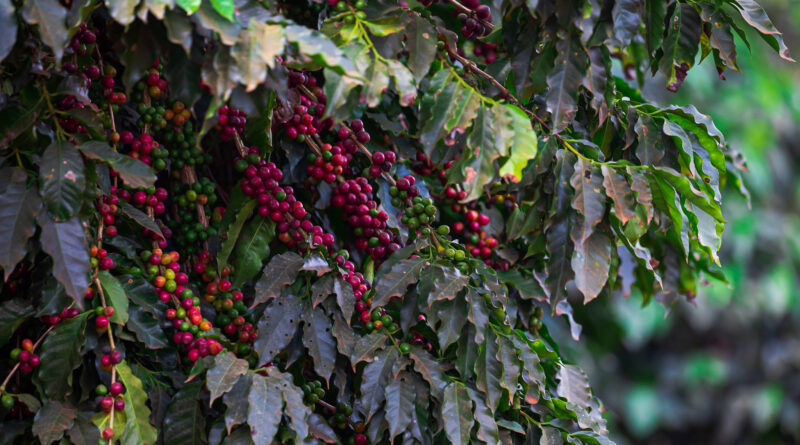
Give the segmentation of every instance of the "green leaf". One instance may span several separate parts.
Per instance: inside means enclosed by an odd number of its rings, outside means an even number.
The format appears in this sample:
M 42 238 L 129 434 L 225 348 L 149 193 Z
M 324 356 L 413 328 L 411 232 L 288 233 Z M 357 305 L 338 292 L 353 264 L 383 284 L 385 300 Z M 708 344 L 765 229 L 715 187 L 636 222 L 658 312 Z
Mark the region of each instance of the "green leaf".
M 0 346 L 5 345 L 10 339 L 18 327 L 35 314 L 34 308 L 27 302 L 21 299 L 10 299 L 0 303 Z
M 271 373 L 280 377 L 280 383 L 283 399 L 285 403 L 285 414 L 289 417 L 291 429 L 295 432 L 296 443 L 303 440 L 308 436 L 308 426 L 311 409 L 303 403 L 303 391 L 292 383 L 292 376 L 289 374 L 282 374 L 273 368 Z
M 390 271 L 380 270 L 374 281 L 375 296 L 373 300 L 372 307 L 379 307 L 384 305 L 389 302 L 392 297 L 400 297 L 404 295 L 408 286 L 417 282 L 421 270 L 426 264 L 427 260 L 421 257 L 402 260 L 393 265 Z
M 461 289 L 465 287 L 468 281 L 469 277 L 461 274 L 459 270 L 453 267 L 445 267 L 438 265 L 434 265 L 430 267 L 433 273 L 433 279 L 430 285 L 430 291 L 428 294 L 428 306 L 430 307 L 436 302 L 440 301 L 453 300 Z M 420 282 L 420 287 L 427 283 Z
M 124 361 L 115 366 L 119 380 L 125 387 L 123 398 L 125 405 L 124 413 L 126 421 L 124 431 L 120 440 L 123 445 L 152 444 L 156 442 L 158 435 L 158 430 L 149 423 L 151 411 L 146 405 L 148 397 L 139 378 L 134 375 L 127 363 Z M 173 404 L 172 402 L 168 412 L 172 412 Z M 165 436 L 166 434 L 166 421 L 165 423 Z M 184 387 L 179 394 L 186 388 Z
M 661 45 L 665 28 L 665 21 L 667 8 L 668 4 L 660 0 L 645 0 L 645 12 L 644 17 L 645 27 L 648 31 L 645 35 L 645 39 L 648 53 L 653 54 Z
M 111 15 L 116 21 L 123 25 L 128 25 L 134 21 L 135 17 L 135 10 L 140 0 L 114 0 L 108 2 L 108 8 Z
M 97 443 L 100 439 L 100 431 L 91 421 L 91 413 L 80 412 L 74 420 L 74 425 L 68 430 L 67 434 L 71 442 L 75 444 L 82 444 Z
M 561 445 L 565 443 L 562 437 L 561 430 L 553 427 L 547 426 L 541 426 L 541 438 L 539 444 L 542 445 Z
M 136 336 L 148 349 L 161 349 L 170 346 L 170 343 L 166 337 L 163 330 L 159 324 L 158 319 L 149 311 L 135 303 L 128 308 L 129 318 L 125 326 L 136 334 Z
M 358 105 L 360 88 L 363 83 L 354 77 L 339 74 L 332 70 L 326 68 L 323 71 L 325 79 L 325 84 L 322 88 L 328 100 L 326 107 L 325 116 L 331 117 L 335 121 L 343 121 L 349 118 L 354 108 Z
M 27 175 L 22 168 L 3 169 L 0 173 L 12 181 L 0 193 L 0 266 L 4 271 L 6 282 L 16 266 L 24 257 L 27 252 L 27 241 L 35 232 L 35 220 L 41 208 L 41 201 L 35 188 L 27 189 L 26 183 Z
M 450 73 L 446 70 L 440 70 L 433 78 L 430 83 L 427 93 L 423 96 L 420 113 L 420 121 L 424 123 L 421 127 L 419 137 L 419 141 L 425 153 L 430 156 L 439 140 L 441 140 L 444 135 L 443 127 L 450 113 L 449 109 L 453 106 L 455 91 L 456 93 L 457 83 L 451 81 Z
M 614 35 L 621 47 L 627 47 L 630 43 L 633 37 L 637 35 L 639 31 L 640 20 L 640 12 L 641 2 L 637 0 L 618 0 L 614 5 L 612 11 Z
M 577 226 L 573 228 L 572 238 L 575 246 L 571 263 L 575 276 L 575 285 L 584 296 L 584 305 L 597 297 L 608 279 L 610 266 L 612 245 L 607 236 L 601 232 L 593 232 L 586 240 L 576 240 L 580 236 L 580 231 Z
M 254 373 L 247 399 L 248 412 L 247 420 L 252 432 L 252 439 L 257 443 L 272 443 L 281 421 L 283 408 L 282 393 L 280 389 L 280 380 L 270 376 L 265 377 Z
M 201 3 L 200 7 L 192 17 L 202 28 L 207 28 L 218 34 L 220 39 L 224 45 L 230 46 L 235 44 L 239 37 L 243 29 L 242 23 L 236 21 L 232 21 L 227 19 L 218 13 L 209 1 Z
M 217 11 L 220 15 L 229 20 L 232 21 L 234 20 L 234 4 L 233 0 L 210 0 L 210 2 L 215 11 Z
M 558 54 L 555 63 L 555 68 L 547 78 L 547 83 L 550 88 L 546 98 L 547 110 L 551 113 L 553 131 L 558 132 L 563 131 L 572 121 L 577 111 L 577 93 L 583 79 L 583 75 L 586 69 L 586 54 L 581 46 L 577 37 L 571 35 L 555 44 Z
M 436 332 L 439 342 L 440 347 L 445 350 L 452 344 L 456 342 L 463 333 L 463 328 L 467 320 L 467 312 L 468 314 L 467 302 L 463 299 L 455 299 L 451 301 L 442 301 L 433 305 L 433 309 L 428 311 L 429 317 L 429 323 L 439 324 Z
M 73 426 L 78 410 L 71 405 L 52 400 L 50 400 L 37 412 L 33 422 L 32 433 L 40 440 L 42 444 L 49 444 L 62 438 L 65 432 Z
M 553 205 L 553 214 L 545 231 L 547 252 L 549 256 L 547 264 L 547 276 L 545 284 L 549 293 L 550 303 L 554 310 L 560 301 L 566 298 L 566 283 L 574 277 L 570 264 L 572 253 L 572 245 L 569 238 L 573 217 L 570 213 L 570 208 L 573 192 L 569 184 L 570 179 L 573 175 L 574 167 L 574 155 L 566 151 L 557 153 L 558 159 L 556 170 L 555 194 Z
M 67 294 L 72 297 L 78 307 L 82 308 L 85 295 L 89 285 L 90 262 L 84 230 L 80 220 L 76 217 L 64 222 L 55 222 L 49 215 L 42 213 L 38 216 L 37 221 L 42 230 L 41 239 L 42 249 L 53 258 L 53 274 L 64 287 Z
M 504 337 L 497 337 L 497 353 L 496 358 L 502 366 L 503 374 L 500 382 L 500 386 L 507 391 L 508 403 L 512 405 L 517 389 L 518 383 L 521 373 L 521 362 L 519 358 L 517 350 L 510 340 Z
M 311 309 L 310 315 L 307 311 L 304 327 L 303 344 L 308 350 L 313 362 L 315 372 L 327 381 L 333 372 L 336 360 L 336 342 L 332 334 L 332 322 L 321 308 L 317 307 L 316 309 Z
M 24 2 L 22 16 L 29 25 L 39 25 L 39 32 L 44 43 L 52 49 L 55 55 L 57 63 L 62 59 L 63 52 L 69 38 L 65 22 L 67 11 L 57 0 L 32 0 Z
M 479 108 L 467 139 L 467 146 L 461 158 L 455 162 L 450 170 L 450 180 L 461 183 L 463 188 L 469 192 L 465 200 L 476 200 L 484 191 L 484 187 L 495 179 L 498 169 L 496 165 L 500 157 L 508 154 L 507 141 L 503 139 L 508 135 L 508 131 L 503 131 L 504 123 L 508 121 L 504 108 L 496 106 L 491 108 L 485 107 Z
M 246 204 L 235 212 L 236 216 L 234 222 L 227 227 L 226 236 L 217 255 L 217 267 L 219 273 L 227 266 L 230 255 L 239 239 L 242 228 L 247 220 L 252 216 L 253 211 L 257 205 L 257 201 L 253 200 L 249 200 Z
M 192 23 L 186 14 L 177 9 L 170 9 L 165 12 L 163 20 L 167 33 L 167 37 L 171 42 L 182 46 L 186 54 L 191 53 L 192 37 Z M 167 76 L 173 83 L 175 82 L 175 76 Z M 174 88 L 171 84 L 171 93 L 174 93 Z M 182 69 L 184 64 L 180 64 Z M 183 96 L 179 94 L 179 97 Z
M 615 214 L 623 225 L 635 216 L 634 211 L 635 199 L 630 185 L 626 177 L 614 169 L 607 166 L 602 166 L 603 185 L 605 190 L 605 194 L 611 199 L 614 205 Z
M 680 195 L 668 182 L 656 175 L 648 175 L 654 206 L 671 218 L 673 225 L 673 230 L 675 237 L 678 241 L 684 255 L 688 255 L 689 250 L 688 227 L 688 222 L 686 216 L 683 211 L 680 201 Z
M 486 404 L 483 398 L 479 392 L 471 388 L 467 387 L 468 394 L 475 406 L 474 415 L 475 413 L 475 420 L 478 425 L 477 436 L 480 440 L 488 444 L 495 444 L 499 443 L 499 436 L 498 425 L 493 413 Z
M 163 239 L 164 237 L 160 228 L 153 218 L 125 201 L 119 201 L 118 208 L 140 226 L 153 232 Z
M 370 362 L 376 359 L 375 352 L 384 347 L 387 341 L 386 335 L 379 333 L 373 333 L 359 337 L 353 346 L 350 355 L 351 362 L 354 366 L 361 362 Z
M 476 383 L 476 387 L 483 393 L 490 410 L 493 412 L 497 409 L 502 395 L 501 386 L 501 381 L 503 373 L 503 368 L 502 364 L 498 359 L 498 348 L 496 335 L 492 329 L 486 329 L 486 340 L 480 347 L 480 351 L 475 365 Z
M 740 13 L 743 19 L 760 33 L 762 37 L 783 59 L 793 62 L 796 61 L 790 57 L 788 49 L 783 41 L 782 34 L 775 27 L 762 7 L 753 0 L 737 0 L 733 4 Z
M 678 90 L 682 84 L 688 71 L 694 64 L 703 27 L 699 14 L 692 4 L 679 4 L 674 8 L 674 12 L 669 21 L 669 26 L 661 48 L 664 54 L 659 64 L 659 68 L 667 80 L 667 88 L 674 92 Z
M 354 66 L 352 61 L 328 38 L 323 34 L 315 30 L 299 25 L 291 25 L 285 27 L 285 35 L 288 42 L 296 46 L 300 54 L 311 59 L 315 63 L 328 68 L 341 75 L 348 75 L 352 77 L 359 77 Z
M 717 220 L 721 222 L 725 222 L 719 205 L 713 201 L 709 201 L 708 197 L 696 189 L 690 180 L 684 176 L 673 170 L 665 167 L 661 167 L 654 170 L 654 174 L 668 183 L 677 191 L 680 196 L 711 215 Z
M 398 16 L 387 16 L 379 19 L 369 20 L 362 20 L 361 23 L 366 26 L 373 35 L 384 37 L 402 31 L 405 27 L 405 25 Z
M 328 424 L 325 418 L 321 414 L 312 413 L 309 417 L 308 427 L 311 435 L 317 439 L 325 442 L 326 443 L 337 443 L 339 439 L 338 438 L 335 431 Z
M 386 414 L 389 424 L 390 439 L 393 440 L 397 436 L 404 432 L 411 425 L 414 407 L 415 395 L 415 388 L 414 381 L 417 377 L 413 373 L 404 371 L 399 374 L 385 386 Z
M 634 126 L 635 131 L 638 136 L 638 144 L 636 150 L 636 155 L 643 165 L 660 165 L 665 153 L 664 143 L 661 130 L 656 124 L 654 120 L 648 116 L 642 114 Z
M 536 134 L 532 128 L 530 120 L 526 114 L 520 109 L 512 105 L 503 105 L 505 120 L 498 119 L 498 124 L 505 124 L 505 130 L 508 134 L 503 138 L 503 142 L 508 146 L 506 151 L 508 158 L 502 166 L 499 171 L 500 176 L 510 179 L 513 183 L 522 181 L 522 171 L 527 166 L 529 161 L 535 160 L 537 152 L 537 142 Z
M 470 432 L 474 423 L 474 418 L 472 414 L 472 402 L 464 385 L 456 382 L 451 382 L 444 390 L 444 398 L 441 410 L 441 415 L 444 425 L 445 432 L 451 444 L 458 445 L 466 445 L 470 443 Z
M 41 157 L 39 173 L 40 185 L 40 193 L 45 206 L 56 221 L 68 220 L 77 214 L 83 201 L 83 193 L 85 186 L 84 166 L 82 158 L 74 146 L 67 142 L 54 141 L 47 148 Z
M 41 362 L 37 375 L 37 379 L 44 394 L 51 400 L 62 400 L 72 391 L 72 374 L 81 362 L 80 348 L 83 344 L 86 324 L 89 313 L 84 313 L 76 317 L 60 322 L 45 338 L 41 346 L 40 356 Z
M 418 83 L 425 77 L 436 57 L 436 46 L 437 34 L 432 24 L 420 16 L 414 15 L 410 21 L 406 29 L 406 49 L 409 53 L 408 60 L 408 67 L 414 74 L 414 79 Z
M 14 6 L 10 0 L 0 0 L 0 63 L 6 58 L 13 48 L 16 41 L 18 25 L 14 12 Z
M 577 438 L 580 439 L 581 443 L 592 445 L 614 445 L 615 443 L 607 437 L 596 433 L 592 431 L 580 431 L 573 433 L 569 434 L 569 437 Z
M 232 281 L 233 287 L 241 287 L 242 284 L 256 276 L 262 266 L 262 262 L 269 256 L 270 252 L 269 244 L 275 236 L 275 223 L 266 218 L 256 218 L 246 225 L 234 250 L 233 255 L 234 259 L 232 263 L 234 272 Z
M 289 251 L 275 256 L 268 263 L 261 278 L 256 282 L 254 299 L 252 307 L 279 296 L 282 289 L 294 282 L 304 262 L 304 258 L 294 252 Z
M 515 346 L 518 350 L 520 359 L 522 362 L 522 369 L 521 376 L 527 387 L 524 398 L 527 403 L 533 405 L 537 403 L 540 394 L 544 393 L 547 376 L 540 362 L 540 358 L 530 346 L 528 342 L 518 336 L 512 336 L 511 339 Z
M 168 407 L 162 430 L 164 441 L 177 444 L 197 445 L 206 443 L 205 418 L 201 410 L 202 381 L 194 381 L 187 384 L 174 395 Z M 238 404 L 243 402 L 239 399 Z M 150 443 L 155 443 L 154 439 Z
M 381 404 L 385 399 L 385 389 L 390 380 L 392 372 L 392 367 L 398 358 L 398 354 L 396 348 L 387 348 L 378 353 L 375 359 L 364 368 L 361 380 L 360 392 L 361 396 L 359 399 L 364 410 L 365 420 L 367 423 L 378 410 Z
M 365 99 L 367 107 L 374 108 L 380 103 L 382 94 L 389 88 L 390 83 L 390 79 L 388 66 L 383 62 L 377 59 L 371 61 L 365 73 L 366 82 L 365 82 L 362 95 Z
M 291 340 L 294 336 L 301 320 L 302 310 L 302 300 L 292 295 L 287 295 L 273 301 L 271 305 L 267 307 L 261 319 L 258 323 L 257 328 L 259 334 L 253 348 L 259 355 L 261 362 L 267 362 L 273 359 Z
M 210 394 L 209 407 L 214 400 L 231 390 L 231 389 L 238 380 L 240 376 L 244 375 L 249 369 L 247 361 L 236 357 L 232 352 L 224 351 L 214 357 L 214 366 L 206 372 L 206 386 Z
M 390 60 L 388 63 L 389 74 L 393 80 L 393 88 L 398 95 L 400 104 L 407 107 L 413 105 L 417 97 L 417 88 L 414 81 L 413 75 L 407 67 L 397 60 Z
M 129 316 L 127 311 L 129 306 L 128 298 L 124 290 L 118 280 L 107 271 L 99 271 L 98 278 L 105 294 L 108 304 L 115 309 L 114 314 L 109 319 L 114 323 L 124 325 L 128 320 Z
M 584 371 L 575 365 L 563 364 L 558 368 L 556 376 L 558 381 L 557 392 L 558 397 L 565 399 L 566 401 L 582 408 L 588 408 L 590 403 L 591 397 L 589 381 Z
M 176 4 L 186 11 L 190 15 L 196 12 L 199 8 L 201 4 L 202 0 L 176 0 Z
M 603 193 L 603 178 L 600 168 L 585 160 L 580 159 L 575 163 L 574 172 L 569 182 L 575 191 L 575 193 L 571 206 L 583 216 L 582 228 L 578 228 L 578 232 L 573 231 L 573 233 L 578 233 L 580 237 L 573 237 L 573 240 L 576 244 L 584 241 L 593 233 L 595 227 L 603 219 L 605 212 L 605 197 Z
M 77 146 L 87 157 L 105 162 L 117 172 L 122 180 L 128 185 L 135 188 L 143 187 L 146 188 L 154 185 L 156 178 L 154 171 L 146 164 L 129 156 L 118 153 L 112 150 L 108 143 L 97 141 L 87 141 Z

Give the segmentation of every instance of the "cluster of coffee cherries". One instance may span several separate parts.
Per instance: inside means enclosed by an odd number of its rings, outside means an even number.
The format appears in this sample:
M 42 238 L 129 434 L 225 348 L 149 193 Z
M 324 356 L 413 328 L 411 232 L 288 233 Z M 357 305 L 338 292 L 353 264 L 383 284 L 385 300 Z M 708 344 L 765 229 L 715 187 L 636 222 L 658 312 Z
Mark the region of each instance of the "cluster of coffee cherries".
M 492 43 L 480 42 L 476 42 L 476 43 L 473 49 L 473 54 L 477 57 L 483 57 L 484 64 L 490 64 L 497 60 L 497 44 Z
M 301 96 L 301 103 L 297 105 L 293 108 L 293 113 L 289 119 L 284 123 L 284 127 L 287 137 L 300 143 L 304 142 L 306 137 L 317 133 L 323 126 L 321 118 L 324 115 L 325 107 L 324 103 L 313 105 L 305 96 Z M 310 83 L 315 83 L 315 78 L 311 77 L 314 81 Z
M 360 177 L 356 179 L 349 179 L 340 183 L 333 191 L 333 195 L 331 199 L 331 205 L 335 208 L 341 208 L 343 216 L 353 230 L 356 237 L 355 244 L 356 249 L 367 252 L 375 261 L 379 261 L 400 248 L 397 237 L 386 226 L 389 216 L 384 210 L 378 210 L 378 206 L 373 196 L 373 189 L 365 177 Z
M 246 112 L 223 104 L 218 111 L 218 121 L 215 127 L 220 132 L 220 139 L 223 141 L 229 141 L 236 133 L 241 134 L 244 130 L 246 122 Z
M 347 10 L 348 6 L 347 2 L 343 0 L 327 0 L 328 5 L 335 9 L 337 11 L 343 11 Z M 357 10 L 363 9 L 366 5 L 366 0 L 357 0 L 354 2 L 352 2 L 352 7 Z
M 116 381 L 107 386 L 102 384 L 98 385 L 95 389 L 96 396 L 95 401 L 96 405 L 105 413 L 109 413 L 113 410 L 118 411 L 124 411 L 125 405 L 122 395 L 124 392 L 124 387 L 122 383 L 118 381 Z
M 324 143 L 321 147 L 321 154 L 311 153 L 307 156 L 308 164 L 306 167 L 306 172 L 310 180 L 318 182 L 323 181 L 330 184 L 334 183 L 344 174 L 350 173 L 349 163 L 352 159 L 353 154 L 345 149 L 341 144 L 332 145 Z
M 114 194 L 109 195 L 104 195 L 99 203 L 96 207 L 99 214 L 102 219 L 105 226 L 105 234 L 110 237 L 116 236 L 118 232 L 116 225 L 116 216 L 119 211 L 118 204 L 119 197 Z
M 107 330 L 110 323 L 110 318 L 114 315 L 115 311 L 112 306 L 98 306 L 95 310 L 95 314 L 96 316 L 94 320 L 95 324 L 96 331 L 99 333 L 105 332 Z
M 400 326 L 396 323 L 391 315 L 386 312 L 385 308 L 377 307 L 370 311 L 366 310 L 360 313 L 360 318 L 364 325 L 364 329 L 368 332 L 374 332 L 384 329 L 390 334 L 394 334 L 400 330 Z
M 169 151 L 152 138 L 150 134 L 141 134 L 137 139 L 131 132 L 126 130 L 119 133 L 119 140 L 125 147 L 129 148 L 128 155 L 148 165 L 150 165 L 157 171 L 164 170 L 167 166 L 166 161 Z
M 149 70 L 145 78 L 135 84 L 134 100 L 141 103 L 145 93 L 152 99 L 157 99 L 161 98 L 162 94 L 165 94 L 168 86 L 166 79 L 162 78 L 160 74 L 163 68 L 163 67 L 157 59 Z
M 56 325 L 62 321 L 76 317 L 80 314 L 80 309 L 72 307 L 74 308 L 64 308 L 61 312 L 57 314 L 49 315 L 42 317 L 42 321 L 50 325 Z
M 26 338 L 21 341 L 21 348 L 14 348 L 10 353 L 10 358 L 14 361 L 19 361 L 19 370 L 24 373 L 29 373 L 39 366 L 41 362 L 40 357 L 34 353 L 34 344 L 31 340 Z
M 97 29 L 89 30 L 86 24 L 84 23 L 80 25 L 78 30 L 70 40 L 68 47 L 65 52 L 65 55 L 69 56 L 77 54 L 81 56 L 85 55 L 96 42 L 98 31 Z M 68 72 L 73 73 L 77 71 L 77 66 L 72 62 L 65 62 L 63 68 Z M 72 65 L 67 65 L 68 63 L 72 63 Z M 99 68 L 97 72 L 99 73 Z
M 61 114 L 57 119 L 59 124 L 66 132 L 74 134 L 88 134 L 88 131 L 82 123 L 73 117 L 70 117 L 65 114 Z M 67 111 L 73 109 L 82 109 L 86 107 L 84 104 L 79 101 L 72 95 L 66 94 L 56 105 L 59 110 Z
M 10 274 L 4 284 L 3 291 L 8 293 L 13 296 L 17 296 L 24 295 L 27 288 L 31 283 L 32 272 L 29 263 L 25 262 L 20 262 Z
M 207 228 L 198 220 L 197 205 L 202 206 L 207 216 L 213 213 L 212 206 L 217 200 L 215 184 L 209 179 L 204 177 L 190 185 L 186 184 L 174 183 L 173 188 L 173 200 L 177 205 L 178 220 L 169 219 L 167 225 L 175 235 L 174 240 L 181 248 L 185 248 L 187 253 L 195 253 L 194 244 L 198 241 L 205 241 L 210 237 L 216 235 L 219 222 L 216 218 L 210 219 Z
M 164 213 L 166 209 L 166 201 L 169 196 L 168 192 L 165 188 L 151 186 L 147 188 L 133 189 L 127 186 L 114 188 L 112 185 L 112 194 L 116 194 L 121 199 L 147 212 L 148 208 L 152 210 L 155 215 L 159 215 Z
M 169 157 L 173 171 L 178 170 L 186 166 L 198 166 L 212 163 L 212 156 L 208 153 L 203 152 L 201 148 L 195 145 L 197 140 L 197 136 L 194 125 L 190 121 L 186 121 L 181 127 L 175 126 L 171 129 L 167 129 L 163 134 L 162 139 L 169 152 Z M 183 112 L 188 112 L 185 108 Z
M 115 78 L 117 74 L 116 68 L 111 65 L 105 65 L 101 79 L 102 94 L 108 104 L 110 104 L 114 112 L 119 111 L 119 105 L 124 104 L 127 100 L 127 95 L 123 92 L 115 92 L 114 88 L 116 84 Z
M 92 246 L 90 250 L 90 258 L 91 264 L 93 268 L 97 268 L 101 270 L 110 270 L 114 268 L 115 264 L 112 258 L 108 256 L 108 252 L 104 249 L 96 246 Z

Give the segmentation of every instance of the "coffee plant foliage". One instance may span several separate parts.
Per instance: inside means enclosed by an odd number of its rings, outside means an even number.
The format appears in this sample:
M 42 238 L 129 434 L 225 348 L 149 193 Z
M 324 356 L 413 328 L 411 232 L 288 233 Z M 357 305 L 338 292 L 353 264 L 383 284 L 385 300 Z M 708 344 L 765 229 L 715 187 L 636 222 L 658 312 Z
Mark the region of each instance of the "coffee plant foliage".
M 661 75 L 668 90 L 677 91 L 697 60 L 738 71 L 736 41 L 761 37 L 786 60 L 791 60 L 780 34 L 756 1 L 568 0 L 419 1 L 85 0 L 0 0 L 0 152 L 0 264 L 4 275 L 0 311 L 2 443 L 244 444 L 285 443 L 610 443 L 601 401 L 594 397 L 585 372 L 563 359 L 546 326 L 563 317 L 577 340 L 581 330 L 570 305 L 633 289 L 668 306 L 679 298 L 693 298 L 702 276 L 723 280 L 717 255 L 723 229 L 722 192 L 744 190 L 739 174 L 745 164 L 706 115 L 691 106 L 656 106 L 637 91 L 646 76 Z

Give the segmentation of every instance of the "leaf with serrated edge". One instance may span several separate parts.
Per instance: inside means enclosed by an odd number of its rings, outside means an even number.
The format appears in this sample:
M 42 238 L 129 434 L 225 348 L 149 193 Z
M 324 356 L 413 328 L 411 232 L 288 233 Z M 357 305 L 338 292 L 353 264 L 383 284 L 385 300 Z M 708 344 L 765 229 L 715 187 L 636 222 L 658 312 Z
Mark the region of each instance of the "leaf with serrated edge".
M 555 378 L 559 381 L 557 388 L 557 395 L 571 403 L 583 408 L 587 408 L 591 399 L 590 388 L 588 379 L 582 369 L 574 365 L 562 364 L 559 368 Z
M 129 301 L 127 296 L 122 286 L 116 278 L 107 271 L 99 271 L 98 278 L 109 304 L 114 308 L 114 314 L 108 318 L 111 322 L 123 325 L 127 322 L 129 317 L 128 313 Z
M 223 352 L 215 356 L 214 361 L 214 366 L 206 372 L 206 386 L 210 394 L 209 406 L 215 399 L 230 391 L 240 377 L 248 371 L 249 367 L 246 360 L 240 359 L 230 352 Z
M 245 423 L 247 419 L 249 405 L 241 402 L 248 396 L 252 382 L 253 373 L 247 373 L 239 379 L 229 391 L 224 394 L 223 401 L 227 408 L 225 412 L 225 423 L 228 434 L 236 426 Z
M 379 333 L 374 333 L 361 337 L 359 337 L 353 348 L 350 356 L 351 362 L 354 366 L 362 361 L 366 362 L 370 362 L 375 359 L 375 352 L 383 347 L 386 343 L 387 339 L 385 334 Z
M 83 201 L 83 193 L 85 186 L 84 164 L 79 152 L 73 145 L 66 142 L 54 142 L 47 147 L 40 160 L 39 179 L 39 187 L 43 203 L 53 217 L 58 221 L 68 220 L 77 214 Z
M 381 404 L 385 399 L 385 388 L 391 376 L 392 366 L 397 359 L 398 355 L 396 348 L 387 348 L 379 353 L 374 361 L 368 364 L 364 369 L 361 382 L 360 391 L 361 396 L 359 400 L 364 411 L 365 419 L 367 423 L 379 408 Z
M 605 197 L 603 193 L 603 178 L 600 169 L 589 162 L 580 158 L 576 163 L 570 182 L 575 192 L 574 198 L 571 206 L 583 216 L 583 228 L 579 238 L 572 238 L 575 243 L 585 241 L 593 232 L 594 228 L 603 218 L 605 211 Z
M 631 187 L 628 182 L 627 178 L 612 168 L 607 166 L 602 166 L 603 184 L 607 196 L 611 198 L 614 205 L 615 214 L 619 218 L 623 225 L 635 216 L 633 208 L 634 208 L 635 202 Z
M 575 246 L 571 262 L 575 275 L 575 285 L 584 296 L 584 305 L 597 297 L 608 279 L 611 259 L 611 244 L 606 235 L 600 232 L 593 232 L 588 239 L 579 242 L 574 240 Z M 580 235 L 580 229 L 576 226 L 573 230 L 573 240 Z
M 483 397 L 478 391 L 468 387 L 467 390 L 471 400 L 475 405 L 475 419 L 478 425 L 477 438 L 488 444 L 499 444 L 499 434 L 497 422 L 492 412 L 487 406 Z
M 547 78 L 547 83 L 550 88 L 546 98 L 547 108 L 551 114 L 555 132 L 559 132 L 565 129 L 572 121 L 577 110 L 576 96 L 582 81 L 587 59 L 585 51 L 580 47 L 579 40 L 575 35 L 559 40 L 556 46 L 558 53 L 555 63 L 556 67 Z
M 427 264 L 427 259 L 420 257 L 402 260 L 393 266 L 389 272 L 377 276 L 375 280 L 375 295 L 372 305 L 374 307 L 379 307 L 387 303 L 393 297 L 398 297 L 404 295 L 408 286 L 418 281 L 419 271 Z
M 443 389 L 448 379 L 444 371 L 442 364 L 437 361 L 428 353 L 423 350 L 417 349 L 410 352 L 409 357 L 414 361 L 414 369 L 421 374 L 423 378 L 427 381 L 430 386 L 431 394 L 439 401 L 443 401 Z
M 302 266 L 304 261 L 302 257 L 294 252 L 286 252 L 272 258 L 265 268 L 262 276 L 256 284 L 254 301 L 251 307 L 255 306 L 270 299 L 277 297 L 282 289 L 292 283 L 293 283 Z
M 61 322 L 45 337 L 39 354 L 41 361 L 37 376 L 40 387 L 48 398 L 59 401 L 72 391 L 72 373 L 79 365 L 81 360 L 80 348 L 83 343 L 85 327 L 88 313 L 84 313 L 76 317 Z

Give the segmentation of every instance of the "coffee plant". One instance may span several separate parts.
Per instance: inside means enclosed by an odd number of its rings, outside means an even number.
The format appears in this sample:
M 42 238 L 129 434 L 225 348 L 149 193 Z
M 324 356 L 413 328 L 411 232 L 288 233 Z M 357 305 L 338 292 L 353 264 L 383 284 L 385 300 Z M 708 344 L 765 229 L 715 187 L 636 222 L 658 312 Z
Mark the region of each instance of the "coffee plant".
M 691 106 L 662 106 L 647 101 L 637 89 L 646 76 L 663 76 L 667 90 L 678 91 L 694 64 L 710 56 L 718 71 L 738 70 L 735 40 L 757 35 L 791 61 L 780 35 L 756 1 L 554 0 L 398 0 L 257 1 L 251 0 L 0 0 L 0 153 L 0 263 L 5 277 L 0 299 L 1 443 L 245 444 L 288 443 L 610 443 L 601 401 L 594 397 L 584 371 L 562 358 L 547 326 L 566 319 L 576 340 L 581 329 L 570 306 L 632 287 L 667 306 L 682 296 L 691 299 L 705 276 L 722 280 L 717 253 L 724 224 L 721 202 L 727 183 L 746 194 L 739 175 L 745 164 L 708 117 Z

